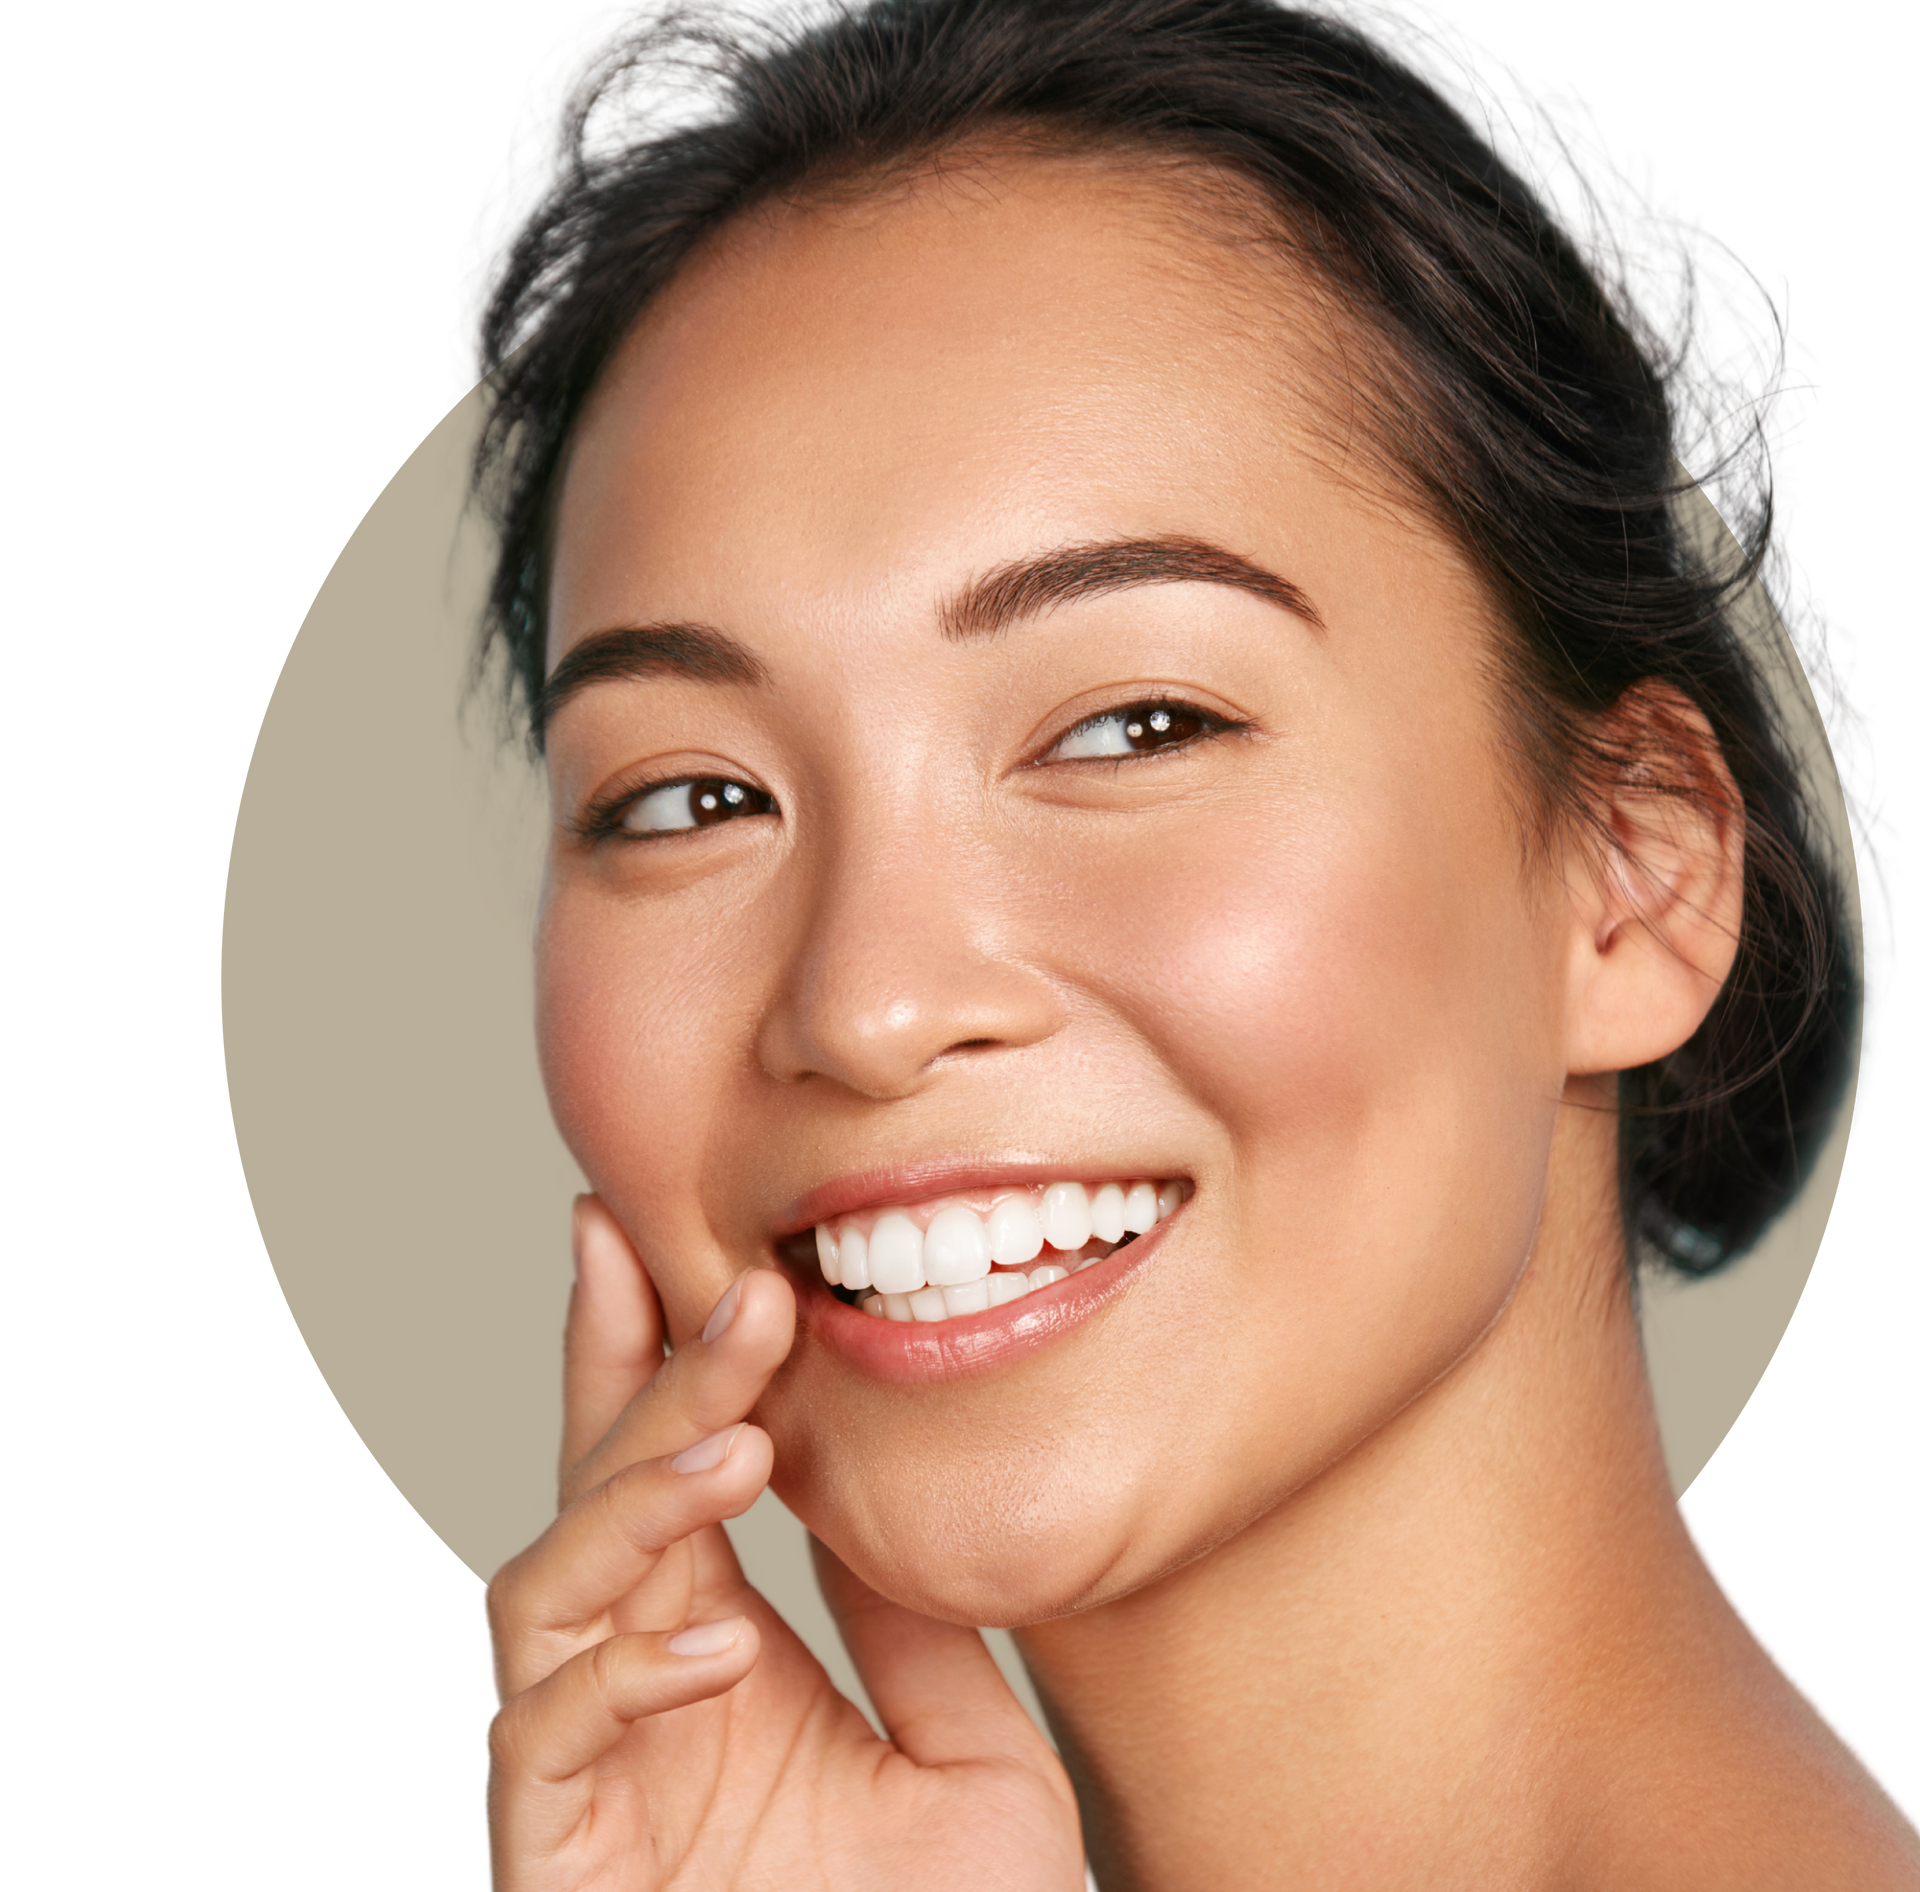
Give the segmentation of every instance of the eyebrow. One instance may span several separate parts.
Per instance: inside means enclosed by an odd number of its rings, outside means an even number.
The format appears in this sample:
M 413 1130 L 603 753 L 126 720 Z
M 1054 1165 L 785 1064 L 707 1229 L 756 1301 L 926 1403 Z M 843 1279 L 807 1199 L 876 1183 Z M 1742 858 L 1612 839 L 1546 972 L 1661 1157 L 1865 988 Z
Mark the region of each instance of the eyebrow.
M 1300 587 L 1239 555 L 1193 537 L 1167 536 L 1063 546 L 1031 558 L 1007 562 L 970 583 L 943 606 L 940 615 L 945 636 L 959 642 L 994 636 L 1019 620 L 1039 615 L 1072 601 L 1145 585 L 1192 582 L 1226 585 L 1255 594 L 1323 630 L 1325 621 Z
M 1193 582 L 1228 585 L 1260 597 L 1324 630 L 1322 617 L 1301 588 L 1240 555 L 1192 537 L 1167 536 L 1071 545 L 1000 565 L 969 583 L 942 605 L 939 615 L 944 635 L 958 642 L 992 637 L 1017 622 L 1081 599 L 1146 585 Z M 770 680 L 765 666 L 746 646 L 716 627 L 694 622 L 670 622 L 606 628 L 582 638 L 558 663 L 540 691 L 536 724 L 543 731 L 565 703 L 590 684 L 664 676 L 741 686 L 763 686 Z
M 744 645 L 716 627 L 690 622 L 615 627 L 592 633 L 575 644 L 558 663 L 540 691 L 537 723 L 543 730 L 566 701 L 590 684 L 664 676 L 745 686 L 764 685 L 768 680 L 767 668 Z

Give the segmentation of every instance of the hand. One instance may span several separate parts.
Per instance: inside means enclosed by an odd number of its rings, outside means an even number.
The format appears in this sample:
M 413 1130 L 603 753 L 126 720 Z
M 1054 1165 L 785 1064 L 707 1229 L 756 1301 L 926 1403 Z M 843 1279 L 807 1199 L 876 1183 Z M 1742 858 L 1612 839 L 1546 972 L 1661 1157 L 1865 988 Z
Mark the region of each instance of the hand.
M 881 1597 L 816 1545 L 823 1589 L 890 1740 L 879 1739 L 790 1629 L 746 1583 L 720 1521 L 744 1513 L 769 1481 L 773 1444 L 746 1416 L 793 1343 L 793 1289 L 775 1269 L 750 1269 L 725 1292 L 702 1334 L 664 1357 L 661 1307 L 643 1267 L 605 1206 L 589 1195 L 575 1206 L 576 1283 L 568 1317 L 562 1509 L 553 1526 L 495 1577 L 488 1596 L 502 1706 L 493 1726 L 490 1807 L 497 1892 L 649 1892 L 653 1887 L 874 1889 L 878 1892 L 1083 1892 L 1083 1854 L 1075 1799 L 1060 1763 L 1012 1694 L 976 1631 L 925 1619 Z

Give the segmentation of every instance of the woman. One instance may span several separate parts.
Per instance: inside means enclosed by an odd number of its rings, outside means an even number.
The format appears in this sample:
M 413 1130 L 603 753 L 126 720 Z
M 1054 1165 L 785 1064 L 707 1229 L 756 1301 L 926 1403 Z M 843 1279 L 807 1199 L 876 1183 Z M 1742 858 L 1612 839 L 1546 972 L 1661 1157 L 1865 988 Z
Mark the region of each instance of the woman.
M 576 120 L 578 162 L 516 247 L 486 324 L 498 402 L 478 471 L 503 533 L 493 621 L 548 766 L 555 820 L 538 947 L 541 1048 L 555 1115 L 596 1190 L 578 1206 L 562 1516 L 496 1579 L 495 1859 L 502 1886 L 1076 1886 L 1084 1849 L 1103 1885 L 1914 1886 L 1916 1838 L 1750 1640 L 1690 1548 L 1662 1468 L 1635 1331 L 1631 1269 L 1643 1254 L 1697 1271 L 1735 1257 L 1788 1198 L 1825 1127 L 1851 1049 L 1856 983 L 1840 898 L 1762 672 L 1731 622 L 1766 542 L 1763 506 L 1731 571 L 1690 534 L 1660 370 L 1535 201 L 1431 91 L 1348 31 L 1248 0 L 900 0 L 743 53 L 692 35 L 642 37 L 612 59 Z M 890 1740 L 881 1741 L 740 1577 L 720 1528 L 770 1481 L 817 1536 L 822 1580 Z M 694 124 L 609 149 L 594 110 L 692 50 L 725 68 L 724 105 Z M 1028 1724 L 971 1627 L 1014 1625 L 1065 1763 Z

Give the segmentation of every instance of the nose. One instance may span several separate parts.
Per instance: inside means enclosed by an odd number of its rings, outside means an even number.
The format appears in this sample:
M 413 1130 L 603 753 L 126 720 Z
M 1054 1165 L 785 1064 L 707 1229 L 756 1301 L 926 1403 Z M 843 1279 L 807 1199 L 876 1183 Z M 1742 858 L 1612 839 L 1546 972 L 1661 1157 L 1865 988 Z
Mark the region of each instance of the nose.
M 1065 1016 L 1063 998 L 1042 967 L 1022 961 L 1011 914 L 992 883 L 1006 881 L 964 844 L 943 844 L 923 829 L 912 833 L 848 835 L 831 860 L 823 862 L 779 986 L 761 1022 L 757 1047 L 761 1067 L 781 1082 L 827 1079 L 870 1099 L 898 1099 L 912 1094 L 947 1059 L 1038 1044 L 1060 1027 Z

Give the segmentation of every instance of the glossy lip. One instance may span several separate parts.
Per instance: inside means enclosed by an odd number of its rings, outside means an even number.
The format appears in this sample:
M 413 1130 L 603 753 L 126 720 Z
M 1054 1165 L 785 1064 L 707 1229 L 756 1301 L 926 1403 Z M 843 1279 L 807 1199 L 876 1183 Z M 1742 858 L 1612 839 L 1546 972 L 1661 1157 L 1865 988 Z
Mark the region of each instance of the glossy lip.
M 1118 1168 L 1100 1164 L 1080 1168 L 1069 1159 L 990 1161 L 934 1161 L 905 1164 L 853 1174 L 824 1183 L 798 1198 L 778 1219 L 772 1232 L 775 1243 L 834 1218 L 870 1208 L 906 1206 L 943 1196 L 997 1188 L 1013 1188 L 1070 1180 L 1096 1185 L 1110 1181 L 1181 1181 L 1191 1189 L 1191 1179 L 1178 1169 Z
M 840 1362 L 871 1378 L 905 1385 L 978 1374 L 1016 1361 L 1083 1325 L 1122 1297 L 1157 1256 L 1162 1233 L 1181 1222 L 1192 1197 L 1173 1214 L 1096 1265 L 998 1308 L 931 1324 L 882 1321 L 839 1300 L 815 1269 L 779 1264 L 797 1291 L 800 1326 Z M 988 1184 L 945 1184 L 945 1193 Z M 1067 1173 L 1056 1168 L 1046 1173 L 1052 1179 Z M 992 1179 L 1003 1184 L 1008 1178 L 1003 1170 Z

